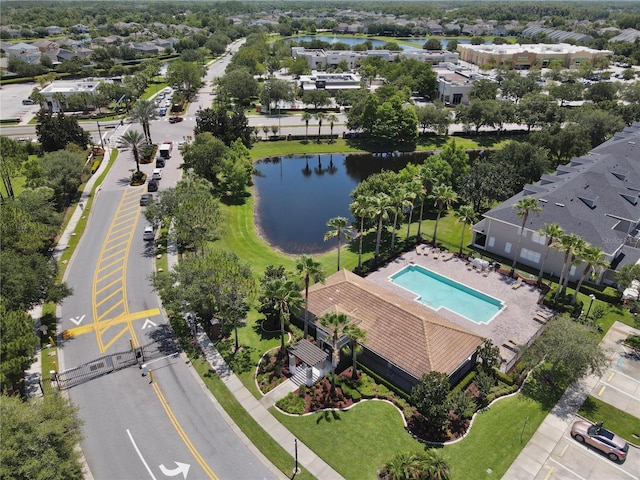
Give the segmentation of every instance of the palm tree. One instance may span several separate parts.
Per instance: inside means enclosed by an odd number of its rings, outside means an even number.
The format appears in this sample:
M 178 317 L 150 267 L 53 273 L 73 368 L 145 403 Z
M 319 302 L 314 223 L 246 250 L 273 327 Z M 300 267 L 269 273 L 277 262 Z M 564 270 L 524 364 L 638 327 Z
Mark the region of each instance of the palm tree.
M 563 295 L 566 294 L 566 290 L 568 286 L 570 275 L 570 268 L 572 265 L 576 265 L 580 263 L 579 258 L 587 245 L 586 241 L 578 236 L 573 245 L 568 265 L 567 266 L 567 271 L 565 275 L 563 284 L 562 289 Z
M 302 121 L 305 122 L 305 128 L 306 126 L 305 135 L 305 141 L 308 141 L 308 133 L 309 121 L 313 118 L 312 114 L 306 111 L 302 114 Z
M 138 173 L 140 173 L 139 160 L 140 153 L 148 144 L 146 140 L 143 135 L 139 131 L 135 130 L 128 130 L 125 134 L 120 137 L 118 144 L 118 148 L 123 149 L 131 149 L 136 163 L 136 169 Z
M 350 204 L 350 210 L 354 217 L 360 219 L 359 237 L 358 260 L 358 271 L 361 271 L 362 259 L 362 249 L 364 233 L 364 223 L 366 219 L 372 216 L 371 197 L 364 195 L 360 195 L 353 200 L 355 201 Z
M 312 282 L 324 282 L 325 276 L 320 263 L 314 260 L 311 256 L 304 255 L 297 261 L 296 268 L 301 278 L 303 279 L 305 287 L 305 304 L 304 327 L 304 338 L 306 338 L 308 333 L 308 293 L 311 280 Z
M 146 99 L 139 99 L 133 106 L 130 111 L 130 116 L 132 120 L 141 124 L 144 135 L 148 143 L 152 143 L 150 131 L 150 121 L 158 118 L 153 101 Z
M 465 230 L 467 225 L 474 223 L 477 219 L 475 212 L 471 203 L 466 205 L 462 205 L 455 213 L 458 222 L 464 223 L 463 224 L 459 249 L 459 255 L 462 255 L 463 250 Z
M 331 395 L 335 394 L 335 372 L 339 359 L 338 342 L 350 320 L 346 314 L 339 312 L 331 312 L 320 317 L 319 321 L 320 325 L 329 330 L 330 330 L 332 345 L 332 376 Z
M 415 203 L 414 205 L 414 201 L 421 196 L 422 186 L 417 178 L 413 178 L 412 180 L 405 185 L 406 191 L 406 199 L 407 205 L 409 209 L 406 239 L 408 242 L 410 235 L 410 230 Z
M 397 220 L 399 215 L 403 208 L 409 204 L 407 200 L 407 192 L 403 185 L 396 185 L 391 191 L 389 196 L 394 215 L 392 231 L 392 237 L 391 242 L 390 251 L 393 251 L 395 241 L 395 237 L 397 225 Z
M 328 121 L 330 126 L 330 143 L 333 143 L 333 133 L 334 125 L 338 120 L 337 116 L 334 114 L 330 114 L 326 116 L 326 121 Z
M 585 267 L 578 283 L 571 301 L 572 306 L 576 304 L 578 294 L 584 280 L 592 269 L 594 273 L 607 266 L 609 264 L 605 260 L 605 255 L 603 251 L 597 247 L 587 244 L 582 249 L 579 255 L 585 265 Z
M 387 194 L 380 192 L 371 198 L 371 202 L 372 216 L 377 219 L 377 229 L 375 253 L 375 257 L 379 257 L 379 250 L 381 239 L 382 229 L 384 221 L 388 220 L 388 213 L 391 206 L 390 198 Z
M 434 186 L 432 196 L 435 201 L 435 205 L 438 213 L 436 219 L 432 242 L 436 246 L 437 234 L 437 228 L 442 212 L 450 207 L 452 203 L 458 199 L 457 194 L 453 190 L 451 186 L 441 184 Z
M 303 299 L 300 294 L 299 287 L 294 281 L 283 278 L 274 278 L 265 284 L 264 289 L 264 297 L 263 304 L 271 307 L 278 311 L 281 331 L 281 346 L 278 355 L 279 360 L 285 356 L 285 327 L 289 322 L 292 311 L 300 308 Z
M 523 219 L 522 221 L 520 233 L 515 251 L 510 273 L 510 276 L 513 277 L 518 256 L 520 246 L 524 233 L 526 222 L 531 211 L 536 212 L 541 211 L 541 207 L 538 206 L 538 201 L 535 197 L 526 196 L 517 201 L 512 207 L 517 210 L 517 216 Z
M 560 293 L 564 291 L 563 284 L 565 273 L 570 263 L 570 258 L 575 252 L 577 246 L 582 242 L 585 242 L 581 238 L 574 234 L 566 234 L 559 237 L 554 246 L 564 251 L 564 260 L 558 283 L 558 289 L 554 297 L 554 300 L 558 300 Z
M 53 93 L 52 98 L 52 100 L 58 104 L 61 112 L 65 112 L 66 101 L 66 97 L 63 93 L 58 91 L 58 92 Z
M 429 193 L 432 189 L 436 180 L 435 173 L 432 169 L 427 166 L 423 164 L 421 165 L 418 173 L 420 181 L 422 185 L 422 189 L 420 190 L 419 197 L 421 199 L 420 216 L 418 226 L 417 236 L 419 242 L 421 239 L 421 229 L 423 217 L 424 210 L 424 206 L 425 202 L 429 195 Z
M 385 480 L 411 480 L 415 479 L 436 480 L 450 480 L 450 469 L 447 463 L 440 454 L 433 450 L 426 450 L 428 451 L 415 453 L 409 452 L 402 452 L 398 454 L 388 463 L 383 466 L 381 473 L 381 478 Z
M 338 241 L 337 247 L 338 251 L 337 264 L 337 271 L 340 271 L 340 258 L 341 242 L 343 237 L 347 243 L 351 238 L 351 234 L 350 230 L 348 226 L 348 222 L 347 218 L 343 217 L 334 217 L 327 222 L 327 226 L 331 228 L 331 230 L 327 231 L 324 236 L 324 240 L 326 241 L 332 238 L 336 237 Z
M 541 284 L 544 272 L 544 268 L 549 252 L 551 248 L 554 244 L 557 238 L 558 238 L 564 233 L 561 227 L 556 222 L 551 224 L 545 224 L 544 228 L 537 233 L 545 235 L 547 239 L 546 246 L 545 255 L 542 262 L 538 276 L 537 283 Z
M 326 116 L 323 112 L 319 112 L 315 114 L 315 118 L 317 119 L 318 123 L 318 136 L 317 143 L 320 143 L 321 128 L 323 120 L 324 120 Z
M 352 324 L 348 324 L 343 331 L 344 335 L 348 338 L 349 342 L 346 348 L 352 355 L 352 379 L 358 379 L 357 364 L 357 355 L 363 351 L 362 346 L 358 343 L 366 341 L 366 332 Z

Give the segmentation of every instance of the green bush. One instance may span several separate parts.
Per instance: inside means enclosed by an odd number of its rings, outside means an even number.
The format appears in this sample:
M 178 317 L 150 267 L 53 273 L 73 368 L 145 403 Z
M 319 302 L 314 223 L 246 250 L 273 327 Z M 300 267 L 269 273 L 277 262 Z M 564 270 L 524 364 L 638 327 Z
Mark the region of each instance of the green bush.
M 367 375 L 363 374 L 361 376 L 360 383 L 357 389 L 361 394 L 363 398 L 371 399 L 375 397 L 377 393 L 377 386 L 373 378 Z
M 512 375 L 507 374 L 500 371 L 496 370 L 495 374 L 498 381 L 502 382 L 510 386 L 514 385 L 514 379 Z
M 409 399 L 409 395 L 410 394 L 399 388 L 390 382 L 369 369 L 365 366 L 358 364 L 360 370 L 365 374 L 373 379 L 376 383 L 384 385 L 398 396 L 407 400 Z
M 636 335 L 630 335 L 625 339 L 624 343 L 629 346 L 636 349 L 640 349 L 640 336 Z
M 291 392 L 286 396 L 278 401 L 276 404 L 277 407 L 286 412 L 292 414 L 303 414 L 305 410 L 305 400 L 298 395 Z
M 449 399 L 454 394 L 460 391 L 465 391 L 473 381 L 477 373 L 475 370 L 472 370 L 452 389 L 449 395 Z

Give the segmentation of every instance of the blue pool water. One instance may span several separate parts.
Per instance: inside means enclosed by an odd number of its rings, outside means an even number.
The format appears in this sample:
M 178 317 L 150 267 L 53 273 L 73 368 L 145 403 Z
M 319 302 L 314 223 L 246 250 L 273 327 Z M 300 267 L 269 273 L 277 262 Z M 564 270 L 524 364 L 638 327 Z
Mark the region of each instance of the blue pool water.
M 501 311 L 504 306 L 503 302 L 478 291 L 417 265 L 412 265 L 402 269 L 391 277 L 392 282 L 412 292 L 417 296 L 416 300 L 425 305 L 437 311 L 441 308 L 447 309 L 476 323 L 487 324 Z

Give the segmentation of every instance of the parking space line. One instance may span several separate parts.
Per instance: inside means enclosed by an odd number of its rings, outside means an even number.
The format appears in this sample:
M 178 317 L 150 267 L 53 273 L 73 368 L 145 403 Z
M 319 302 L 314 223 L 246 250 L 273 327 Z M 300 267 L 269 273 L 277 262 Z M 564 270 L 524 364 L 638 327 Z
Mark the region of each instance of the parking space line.
M 622 394 L 630 397 L 633 399 L 637 399 L 636 395 L 631 394 L 623 390 L 605 382 L 602 381 L 600 382 L 604 384 L 600 392 L 604 391 L 605 387 L 606 386 L 616 390 Z
M 615 372 L 615 373 L 628 379 L 631 380 L 636 383 L 640 383 L 640 379 L 635 377 L 633 377 L 622 372 L 618 371 Z
M 572 474 L 576 477 L 581 480 L 588 480 L 577 473 L 552 458 L 550 458 L 551 461 L 555 463 L 563 469 Z

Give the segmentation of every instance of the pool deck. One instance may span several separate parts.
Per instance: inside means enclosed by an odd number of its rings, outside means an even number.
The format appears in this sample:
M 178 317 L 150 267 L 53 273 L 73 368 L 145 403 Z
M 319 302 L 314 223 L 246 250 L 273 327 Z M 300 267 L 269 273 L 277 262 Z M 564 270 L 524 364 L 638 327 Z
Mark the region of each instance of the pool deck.
M 535 320 L 536 312 L 541 311 L 551 313 L 538 303 L 542 295 L 538 288 L 523 281 L 518 289 L 513 288 L 515 280 L 495 271 L 487 271 L 481 272 L 475 269 L 469 269 L 465 261 L 456 257 L 445 260 L 450 254 L 440 254 L 438 258 L 434 258 L 434 254 L 429 247 L 425 246 L 420 256 L 415 249 L 406 253 L 368 276 L 367 279 L 401 296 L 413 300 L 416 296 L 407 290 L 392 283 L 389 278 L 400 270 L 412 264 L 419 265 L 500 300 L 506 305 L 488 324 L 478 324 L 445 309 L 438 310 L 439 315 L 464 328 L 491 340 L 500 350 L 504 369 L 511 366 L 516 356 L 516 346 L 529 344 L 543 326 L 539 320 Z

